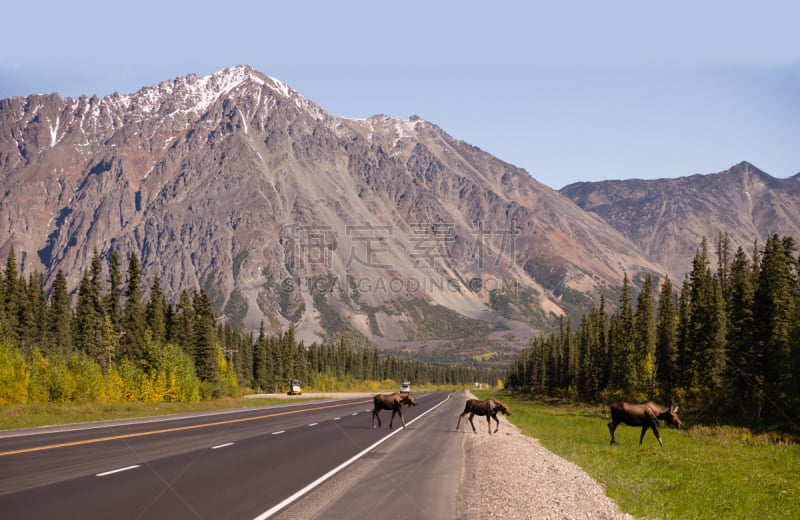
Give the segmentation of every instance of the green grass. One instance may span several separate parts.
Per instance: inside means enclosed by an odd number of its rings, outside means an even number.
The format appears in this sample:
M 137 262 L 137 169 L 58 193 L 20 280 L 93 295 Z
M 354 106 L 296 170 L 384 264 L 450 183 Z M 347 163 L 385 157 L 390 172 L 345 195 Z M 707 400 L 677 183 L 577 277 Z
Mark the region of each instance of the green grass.
M 622 510 L 639 518 L 684 519 L 795 519 L 800 515 L 800 445 L 753 434 L 746 429 L 730 427 L 691 427 L 691 416 L 682 416 L 686 428 L 678 430 L 664 426 L 660 429 L 664 443 L 662 449 L 650 430 L 639 446 L 640 428 L 621 425 L 616 430 L 617 445 L 611 447 L 607 424 L 610 419 L 606 408 L 543 404 L 502 396 L 513 412 L 508 419 L 526 434 L 536 438 L 549 450 L 577 464 L 604 486 L 609 497 L 616 501 Z M 483 397 L 488 396 L 487 392 L 475 392 Z

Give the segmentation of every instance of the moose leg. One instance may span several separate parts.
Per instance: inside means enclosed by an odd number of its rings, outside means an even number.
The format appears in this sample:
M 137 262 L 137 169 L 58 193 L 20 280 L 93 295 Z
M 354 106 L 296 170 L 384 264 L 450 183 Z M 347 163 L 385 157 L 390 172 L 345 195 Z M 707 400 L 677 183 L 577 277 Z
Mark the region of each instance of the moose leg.
M 477 433 L 477 431 L 474 425 L 473 421 L 474 413 L 470 413 L 469 420 L 470 423 L 472 427 L 474 433 Z
M 373 410 L 372 423 L 372 428 L 375 429 L 375 421 L 377 418 L 378 424 L 378 428 L 382 427 L 381 426 L 381 421 L 379 415 L 379 408 L 378 410 L 377 408 Z
M 608 423 L 608 428 L 611 436 L 611 440 L 610 444 L 612 445 L 616 443 L 614 433 L 616 428 L 618 424 L 613 421 L 612 421 Z
M 663 444 L 661 436 L 656 424 L 655 424 L 651 426 L 651 427 L 658 441 L 662 448 L 663 448 Z
M 491 425 L 491 414 L 487 414 L 486 417 L 487 421 L 488 431 L 490 435 L 492 434 Z
M 458 431 L 460 426 L 460 423 L 463 417 L 466 413 L 466 411 L 459 416 L 456 428 L 456 431 Z
M 499 419 L 498 419 L 496 414 L 493 414 L 492 417 L 496 423 L 495 434 L 499 429 Z
M 642 443 L 643 437 L 645 436 L 646 432 L 650 426 L 648 425 L 643 425 L 642 428 L 640 438 L 640 446 Z
M 393 420 L 398 411 L 397 409 L 393 409 L 392 414 L 389 425 L 389 428 L 392 429 L 393 425 L 392 427 Z

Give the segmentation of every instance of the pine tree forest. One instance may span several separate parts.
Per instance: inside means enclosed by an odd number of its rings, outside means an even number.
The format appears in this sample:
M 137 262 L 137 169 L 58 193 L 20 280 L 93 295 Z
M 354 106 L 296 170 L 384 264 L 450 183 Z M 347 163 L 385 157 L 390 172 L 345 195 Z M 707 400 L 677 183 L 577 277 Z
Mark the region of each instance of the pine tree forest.
M 722 232 L 716 239 L 715 258 L 710 257 L 708 240 L 704 238 L 679 289 L 666 276 L 658 286 L 649 276 L 642 280 L 635 300 L 630 280 L 625 276 L 620 300 L 611 314 L 604 299 L 575 326 L 564 318 L 555 332 L 535 338 L 508 369 L 504 385 L 511 390 L 537 396 L 607 404 L 618 399 L 641 401 L 649 399 L 680 406 L 698 420 L 733 422 L 754 425 L 784 425 L 796 428 L 800 421 L 800 291 L 797 244 L 792 238 L 773 235 L 761 246 L 756 241 L 750 254 L 740 248 L 733 253 L 728 235 Z
M 502 375 L 499 371 L 459 365 L 441 366 L 385 355 L 371 347 L 350 348 L 344 341 L 306 345 L 295 339 L 293 328 L 278 335 L 265 333 L 263 325 L 257 336 L 250 331 L 239 330 L 225 323 L 214 309 L 207 293 L 201 289 L 181 292 L 174 304 L 169 301 L 156 277 L 145 302 L 139 260 L 134 253 L 128 259 L 126 272 L 116 251 L 105 262 L 95 250 L 90 267 L 82 275 L 73 306 L 65 274 L 59 270 L 48 292 L 42 275 L 34 272 L 26 279 L 20 276 L 13 248 L 0 275 L 0 405 L 44 403 L 144 401 L 190 401 L 240 395 L 245 391 L 286 392 L 290 378 L 300 378 L 305 386 L 323 391 L 345 390 L 370 383 L 376 390 L 408 379 L 419 385 L 432 384 L 463 385 L 478 382 L 495 384 Z

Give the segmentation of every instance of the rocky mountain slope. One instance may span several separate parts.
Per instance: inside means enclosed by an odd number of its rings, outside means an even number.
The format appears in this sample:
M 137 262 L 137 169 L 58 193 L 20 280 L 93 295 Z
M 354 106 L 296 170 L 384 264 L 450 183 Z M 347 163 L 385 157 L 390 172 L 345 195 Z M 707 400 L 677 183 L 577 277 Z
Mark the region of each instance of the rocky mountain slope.
M 624 272 L 632 279 L 642 272 L 662 273 L 663 268 L 606 221 L 538 182 L 526 172 L 453 137 L 418 116 L 403 121 L 380 115 L 360 120 L 336 118 L 283 83 L 246 66 L 236 66 L 205 77 L 185 76 L 129 94 L 61 99 L 57 94 L 0 99 L 0 254 L 4 260 L 12 247 L 24 273 L 45 272 L 49 284 L 60 268 L 74 290 L 96 249 L 104 259 L 117 249 L 124 261 L 132 251 L 139 256 L 146 285 L 157 275 L 168 295 L 203 287 L 227 320 L 257 329 L 262 321 L 272 331 L 295 325 L 299 337 L 309 342 L 344 337 L 388 347 L 456 342 L 518 345 L 565 313 L 579 310 L 620 285 Z
M 775 233 L 800 239 L 800 173 L 788 179 L 776 179 L 745 161 L 723 172 L 670 179 L 590 182 L 574 183 L 559 190 L 582 208 L 596 214 L 637 245 L 648 257 L 665 266 L 672 280 L 681 283 L 685 273 L 691 270 L 691 259 L 700 246 L 703 237 L 707 238 L 712 248 L 722 232 L 728 233 L 733 250 L 740 246 L 750 256 L 756 239 L 762 246 L 767 237 Z

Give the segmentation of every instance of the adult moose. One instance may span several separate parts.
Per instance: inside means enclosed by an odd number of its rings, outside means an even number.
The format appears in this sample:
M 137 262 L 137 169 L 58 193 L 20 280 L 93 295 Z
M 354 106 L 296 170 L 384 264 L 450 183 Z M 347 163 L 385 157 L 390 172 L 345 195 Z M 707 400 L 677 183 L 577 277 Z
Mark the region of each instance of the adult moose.
M 406 426 L 401 409 L 404 404 L 412 406 L 416 406 L 416 401 L 411 393 L 405 394 L 399 392 L 395 392 L 391 394 L 376 394 L 373 399 L 374 403 L 374 408 L 372 414 L 372 428 L 375 429 L 375 420 L 377 419 L 379 429 L 382 425 L 379 415 L 380 410 L 392 410 L 392 414 L 389 425 L 390 430 L 392 428 L 392 424 L 395 414 L 399 415 L 404 429 Z
M 651 428 L 659 443 L 663 448 L 663 443 L 658 429 L 659 421 L 664 420 L 669 424 L 677 426 L 679 429 L 684 425 L 677 415 L 678 407 L 664 406 L 651 401 L 639 404 L 628 403 L 623 401 L 612 403 L 610 408 L 612 421 L 607 424 L 611 435 L 611 445 L 615 444 L 614 431 L 621 422 L 630 426 L 641 426 L 640 445 L 647 430 Z
M 463 413 L 459 417 L 456 429 L 458 431 L 462 419 L 469 412 L 469 421 L 472 426 L 473 432 L 477 433 L 473 420 L 474 415 L 486 416 L 490 436 L 491 434 L 491 418 L 496 422 L 495 434 L 499 428 L 499 421 L 496 413 L 501 412 L 506 415 L 511 415 L 510 410 L 506 404 L 491 397 L 484 400 L 472 399 L 467 400 Z

